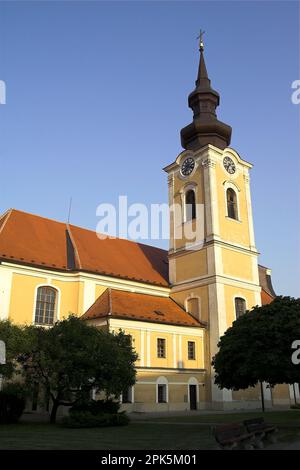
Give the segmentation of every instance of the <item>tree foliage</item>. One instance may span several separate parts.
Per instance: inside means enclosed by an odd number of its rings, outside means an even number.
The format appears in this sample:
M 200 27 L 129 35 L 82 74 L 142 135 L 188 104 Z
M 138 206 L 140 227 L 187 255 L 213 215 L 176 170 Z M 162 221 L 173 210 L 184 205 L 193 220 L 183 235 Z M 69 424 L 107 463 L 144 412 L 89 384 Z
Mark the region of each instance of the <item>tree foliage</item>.
M 18 358 L 21 353 L 26 353 L 30 348 L 30 344 L 29 339 L 25 332 L 24 328 L 17 325 L 12 324 L 9 320 L 0 321 L 0 340 L 4 341 L 6 348 L 6 364 L 0 365 L 0 374 L 3 378 L 8 379 L 12 378 L 12 376 L 20 372 L 18 365 Z
M 283 383 L 291 384 L 300 381 L 300 366 L 292 363 L 291 357 L 293 352 L 290 345 L 296 340 L 300 340 L 300 299 L 295 299 L 288 297 L 278 297 L 270 304 L 254 308 L 236 320 L 220 340 L 218 345 L 219 349 L 213 360 L 213 364 L 216 373 L 215 382 L 219 387 L 237 390 L 254 386 L 259 382 L 266 382 L 272 385 Z
M 137 357 L 132 348 L 130 338 L 123 333 L 113 334 L 86 324 L 86 323 L 78 318 L 72 316 L 65 320 L 56 323 L 52 328 L 48 329 L 31 326 L 26 328 L 26 333 L 31 339 L 32 348 L 30 352 L 21 356 L 20 361 L 26 376 L 27 382 L 33 384 L 38 383 L 44 390 L 46 395 L 50 396 L 53 403 L 51 415 L 51 422 L 55 422 L 58 407 L 62 405 L 71 406 L 87 397 L 92 388 L 103 391 L 108 395 L 119 395 L 125 387 L 135 384 L 135 372 L 134 363 Z
M 119 396 L 124 389 L 134 384 L 135 380 L 135 371 L 134 364 L 137 358 L 132 348 L 130 337 L 121 331 L 116 335 L 89 325 L 78 318 L 72 316 L 67 319 L 56 323 L 51 329 L 33 326 L 20 327 L 7 321 L 0 322 L 0 338 L 6 343 L 7 357 L 7 364 L 0 366 L 0 372 L 6 379 L 10 379 L 17 374 L 23 374 L 24 387 L 32 390 L 38 385 L 44 396 L 52 398 L 51 422 L 55 422 L 58 407 L 62 405 L 71 406 L 89 395 L 92 388 L 102 391 L 108 396 Z

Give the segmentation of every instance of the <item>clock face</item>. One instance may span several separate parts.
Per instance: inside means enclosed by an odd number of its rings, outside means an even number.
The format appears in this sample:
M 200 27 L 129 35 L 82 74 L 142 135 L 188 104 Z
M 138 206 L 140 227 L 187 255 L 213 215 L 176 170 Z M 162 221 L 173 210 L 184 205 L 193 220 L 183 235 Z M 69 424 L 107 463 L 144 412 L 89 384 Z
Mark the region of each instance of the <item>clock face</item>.
M 236 170 L 235 164 L 234 164 L 233 160 L 229 157 L 225 157 L 223 161 L 223 163 L 224 167 L 229 174 L 234 174 Z
M 189 176 L 192 172 L 195 166 L 195 162 L 193 158 L 191 157 L 187 157 L 182 164 L 181 169 L 181 174 L 184 176 Z

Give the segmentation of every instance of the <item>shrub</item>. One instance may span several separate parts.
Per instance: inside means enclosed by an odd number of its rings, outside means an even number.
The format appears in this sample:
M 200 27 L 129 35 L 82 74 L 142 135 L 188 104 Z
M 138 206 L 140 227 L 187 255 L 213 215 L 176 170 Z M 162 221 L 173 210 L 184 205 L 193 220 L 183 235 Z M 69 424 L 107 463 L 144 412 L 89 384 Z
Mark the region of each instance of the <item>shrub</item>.
M 130 419 L 128 415 L 127 415 L 125 411 L 122 412 L 109 415 L 107 415 L 109 419 L 109 424 L 107 425 L 114 426 L 119 426 L 128 425 L 130 421 Z
M 300 403 L 296 403 L 298 404 L 294 404 L 289 407 L 292 409 L 296 409 L 296 410 L 300 409 Z
M 108 400 L 91 400 L 85 403 L 79 403 L 73 406 L 70 410 L 70 414 L 73 414 L 75 412 L 89 412 L 93 415 L 104 414 L 114 414 L 118 413 L 120 407 L 120 403 L 116 401 L 110 399 Z
M 118 401 L 114 401 L 114 400 L 109 399 L 107 400 L 92 400 L 90 403 L 90 411 L 94 414 L 102 413 L 113 414 L 117 414 L 120 408 L 120 404 Z
M 17 423 L 24 410 L 26 401 L 25 400 L 25 395 L 22 388 L 21 384 L 8 384 L 0 394 L 0 424 Z
M 118 426 L 127 425 L 130 421 L 128 417 L 125 412 L 120 413 L 108 414 L 100 413 L 96 415 L 91 413 L 90 411 L 75 411 L 73 410 L 70 416 L 63 418 L 62 422 L 63 426 L 70 428 L 90 428 L 95 427 Z

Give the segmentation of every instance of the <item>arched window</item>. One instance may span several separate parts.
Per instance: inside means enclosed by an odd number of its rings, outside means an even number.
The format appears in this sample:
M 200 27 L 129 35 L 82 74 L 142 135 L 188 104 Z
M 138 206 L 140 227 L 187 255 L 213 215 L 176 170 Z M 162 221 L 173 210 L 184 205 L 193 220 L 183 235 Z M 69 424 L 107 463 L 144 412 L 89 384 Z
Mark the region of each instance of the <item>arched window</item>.
M 244 299 L 242 298 L 236 297 L 235 300 L 235 308 L 236 318 L 238 318 L 243 315 L 246 311 L 246 303 Z
M 54 288 L 47 286 L 43 286 L 38 288 L 37 293 L 36 305 L 35 314 L 35 324 L 44 325 L 53 325 L 56 319 L 57 292 Z
M 156 402 L 159 403 L 168 403 L 168 381 L 165 377 L 161 376 L 160 378 L 159 376 L 156 382 Z
M 122 399 L 122 403 L 133 403 L 134 401 L 134 391 L 133 386 L 130 386 L 123 390 L 121 397 Z
M 199 299 L 197 298 L 190 298 L 188 299 L 187 300 L 187 310 L 192 316 L 198 320 L 200 320 L 200 310 Z
M 188 190 L 185 195 L 185 211 L 186 216 L 185 218 L 187 222 L 196 218 L 196 208 L 195 195 L 195 191 L 191 189 L 192 190 Z
M 235 192 L 232 188 L 228 188 L 226 193 L 227 199 L 227 216 L 233 219 L 238 219 L 237 206 L 237 197 Z

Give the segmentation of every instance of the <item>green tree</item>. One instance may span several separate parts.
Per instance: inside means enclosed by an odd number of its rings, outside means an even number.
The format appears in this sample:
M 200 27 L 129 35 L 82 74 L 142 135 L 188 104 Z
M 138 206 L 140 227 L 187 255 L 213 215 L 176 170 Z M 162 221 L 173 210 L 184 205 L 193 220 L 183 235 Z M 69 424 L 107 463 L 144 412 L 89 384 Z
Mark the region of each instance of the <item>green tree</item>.
M 47 395 L 51 397 L 52 403 L 50 422 L 54 423 L 59 405 L 71 406 L 88 395 L 93 388 L 104 391 L 108 394 L 118 396 L 126 386 L 133 385 L 135 381 L 135 374 L 134 363 L 137 357 L 131 346 L 130 338 L 121 332 L 115 335 L 88 325 L 78 318 L 71 316 L 66 320 L 56 323 L 51 329 L 39 328 L 31 326 L 26 328 L 26 334 L 30 337 L 31 351 L 21 356 L 20 361 L 23 367 L 27 382 L 32 384 L 39 383 Z
M 290 384 L 300 382 L 300 366 L 293 364 L 291 358 L 293 351 L 291 347 L 293 342 L 300 339 L 300 300 L 288 297 L 278 297 L 270 304 L 254 308 L 236 320 L 220 340 L 218 345 L 219 350 L 213 359 L 213 365 L 215 369 L 215 383 L 221 388 L 237 390 L 255 386 L 259 382 L 266 382 L 273 386 L 282 383 Z
M 13 324 L 8 320 L 0 321 L 0 340 L 4 341 L 6 348 L 6 364 L 0 365 L 0 375 L 5 379 L 11 379 L 15 374 L 22 373 L 18 364 L 18 358 L 21 353 L 28 351 L 29 347 L 28 338 L 23 328 L 17 325 Z

